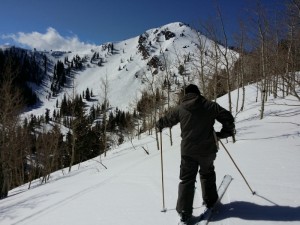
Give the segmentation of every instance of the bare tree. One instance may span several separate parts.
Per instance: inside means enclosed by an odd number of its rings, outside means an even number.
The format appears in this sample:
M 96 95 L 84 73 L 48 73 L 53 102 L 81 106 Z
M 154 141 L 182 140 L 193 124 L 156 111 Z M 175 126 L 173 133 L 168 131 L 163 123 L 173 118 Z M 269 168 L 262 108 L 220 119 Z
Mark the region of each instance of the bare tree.
M 193 66 L 195 70 L 198 75 L 199 82 L 199 86 L 202 91 L 203 96 L 208 96 L 207 84 L 208 80 L 207 77 L 206 70 L 208 70 L 207 63 L 208 50 L 206 46 L 208 42 L 207 37 L 204 36 L 199 33 L 201 32 L 197 32 L 197 38 L 198 42 L 196 43 L 197 45 L 197 50 L 198 50 L 196 55 L 192 61 Z
M 285 72 L 283 77 L 282 75 L 283 83 L 282 88 L 284 94 L 291 94 L 295 96 L 300 101 L 300 97 L 295 89 L 299 86 L 300 82 L 297 78 L 296 72 L 298 68 L 297 63 L 299 61 L 296 53 L 299 48 L 300 32 L 300 0 L 289 0 L 287 6 L 287 13 L 286 18 L 285 25 L 288 31 L 287 36 L 287 44 L 286 49 L 287 47 L 286 53 L 284 58 L 285 60 Z
M 108 101 L 109 87 L 109 83 L 107 73 L 106 73 L 104 78 L 101 79 L 101 86 L 103 101 L 103 107 L 104 105 L 103 112 L 103 118 L 102 122 L 103 126 L 103 134 L 102 138 L 104 146 L 104 156 L 106 156 L 107 150 L 107 115 L 109 100 Z M 100 156 L 101 158 L 101 153 Z
M 269 24 L 264 11 L 260 3 L 258 3 L 257 6 L 257 12 L 256 10 L 257 16 L 257 22 L 256 20 L 258 31 L 259 51 L 259 56 L 261 68 L 261 75 L 260 79 L 261 87 L 261 104 L 260 115 L 260 119 L 263 119 L 264 115 L 265 103 L 267 99 L 267 86 L 268 82 L 267 69 L 267 45 L 269 28 Z
M 151 96 L 150 104 L 145 105 L 144 112 L 144 126 L 146 123 L 145 119 L 148 118 L 149 122 L 148 121 L 149 127 L 148 126 L 149 134 L 151 134 L 153 126 L 155 127 L 155 134 L 156 138 L 157 148 L 159 151 L 159 142 L 158 133 L 154 124 L 156 122 L 158 114 L 157 115 L 157 110 L 159 110 L 159 106 L 155 96 L 156 96 L 156 91 L 162 83 L 161 77 L 157 76 L 157 72 L 155 72 L 153 67 L 156 67 L 151 65 L 150 60 L 148 63 L 148 70 L 150 73 L 145 72 L 147 71 L 143 71 L 143 80 L 147 85 L 147 90 L 146 95 Z
M 218 30 L 216 25 L 213 20 L 209 20 L 202 24 L 201 25 L 201 30 L 204 36 L 205 35 L 210 40 L 212 48 L 208 49 L 203 53 L 206 55 L 207 59 L 206 66 L 207 66 L 207 70 L 205 74 L 207 78 L 207 79 L 206 86 L 207 84 L 206 93 L 206 97 L 210 99 L 214 99 L 214 101 L 216 101 L 218 96 L 218 86 L 220 82 L 221 76 L 220 72 L 221 64 L 221 57 L 220 48 L 218 40 Z
M 60 141 L 61 135 L 60 130 L 60 126 L 56 125 L 55 124 L 51 131 L 48 131 L 48 133 L 45 129 L 41 135 L 41 144 L 43 160 L 43 170 L 42 179 L 41 183 L 45 183 L 49 180 L 51 172 L 56 171 L 59 167 L 59 163 L 58 165 L 60 155 L 59 154 Z
M 245 38 L 246 40 L 245 33 L 245 27 L 244 23 L 241 23 L 240 26 L 240 32 L 236 37 L 236 41 L 238 48 L 239 58 L 235 64 L 237 67 L 236 71 L 237 75 L 236 77 L 237 81 L 236 80 L 237 84 L 238 90 L 236 106 L 236 113 L 237 113 L 244 110 L 245 100 L 245 94 L 246 96 L 245 89 L 245 67 L 246 61 L 245 63 L 246 58 L 245 47 Z M 242 97 L 241 106 L 239 110 L 239 105 L 240 87 L 242 90 Z
M 224 48 L 219 45 L 217 45 L 219 51 L 222 55 L 223 56 L 221 61 L 225 68 L 226 74 L 226 79 L 228 95 L 229 109 L 229 110 L 232 114 L 232 104 L 231 93 L 232 89 L 231 78 L 231 70 L 232 72 L 231 65 L 232 67 L 234 61 L 236 60 L 233 51 L 230 51 L 229 47 L 227 34 L 225 30 L 225 26 L 223 21 L 223 17 L 220 8 L 218 6 L 217 10 L 217 13 L 220 20 L 222 32 L 222 37 Z
M 75 104 L 72 104 L 72 117 L 71 128 L 72 132 L 71 141 L 71 152 L 69 168 L 69 172 L 71 172 L 73 164 L 75 163 L 76 147 L 76 136 L 75 127 L 76 125 L 74 121 L 75 109 Z M 75 75 L 73 75 L 72 84 L 72 91 L 71 102 L 73 102 L 74 103 L 76 95 L 75 79 Z
M 140 138 L 140 121 L 141 119 L 139 114 L 138 116 L 137 108 L 136 110 L 139 100 L 137 94 L 130 104 L 130 106 L 133 110 L 134 108 L 134 121 L 135 125 L 134 123 L 134 129 L 136 126 L 135 132 L 136 130 L 136 134 L 138 137 L 139 140 Z
M 160 46 L 163 58 L 164 63 L 163 61 L 165 72 L 165 79 L 167 87 L 167 109 L 169 112 L 170 108 L 170 101 L 171 83 L 171 77 L 170 64 L 167 58 L 167 56 L 163 50 L 162 49 L 160 44 Z M 171 146 L 173 145 L 172 134 L 172 129 L 170 126 L 169 130 L 170 136 L 170 142 Z M 159 99 L 160 102 L 162 102 L 162 99 Z M 156 119 L 156 113 L 154 118 Z
M 20 118 L 19 116 L 22 108 L 24 107 L 23 102 L 20 91 L 16 88 L 13 84 L 14 75 L 12 66 L 9 61 L 5 68 L 4 74 L 2 74 L 2 82 L 0 88 L 0 139 L 0 198 L 6 197 L 10 189 L 13 185 L 13 172 L 15 169 L 16 163 L 17 161 L 22 163 L 22 159 L 17 159 L 19 158 L 18 151 L 22 151 L 20 143 L 17 134 L 17 130 L 19 126 Z

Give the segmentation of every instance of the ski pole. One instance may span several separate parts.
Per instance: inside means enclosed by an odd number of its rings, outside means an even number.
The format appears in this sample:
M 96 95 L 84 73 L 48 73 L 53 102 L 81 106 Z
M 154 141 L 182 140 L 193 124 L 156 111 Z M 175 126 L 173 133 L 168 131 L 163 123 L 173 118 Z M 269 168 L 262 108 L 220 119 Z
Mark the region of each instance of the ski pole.
M 160 142 L 161 158 L 161 169 L 162 185 L 162 194 L 163 206 L 163 210 L 162 208 L 161 212 L 165 212 L 168 210 L 165 207 L 165 203 L 164 188 L 164 181 L 163 166 L 163 156 L 162 141 L 162 131 L 160 131 Z
M 235 162 L 227 149 L 224 144 L 223 144 L 221 140 L 219 140 L 221 144 L 227 153 L 237 169 L 243 178 L 248 187 L 253 195 L 257 194 L 255 193 L 257 192 L 253 191 L 246 179 L 241 171 Z

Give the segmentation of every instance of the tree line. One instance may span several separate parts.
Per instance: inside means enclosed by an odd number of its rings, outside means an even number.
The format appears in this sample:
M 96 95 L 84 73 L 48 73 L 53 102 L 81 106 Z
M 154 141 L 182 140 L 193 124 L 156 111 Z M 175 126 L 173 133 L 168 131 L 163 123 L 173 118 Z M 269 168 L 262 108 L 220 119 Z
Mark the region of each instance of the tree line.
M 5 50 L 0 49 L 0 84 L 6 83 L 7 79 L 11 79 L 12 84 L 20 90 L 22 95 L 22 99 L 27 106 L 35 105 L 38 101 L 38 98 L 34 92 L 28 84 L 29 83 L 40 85 L 43 79 L 45 71 L 43 71 L 42 65 L 44 60 L 46 60 L 44 55 L 33 53 L 29 54 L 27 51 L 17 48 L 13 47 Z
M 228 92 L 228 99 L 229 109 L 232 113 L 234 104 L 237 112 L 244 110 L 245 89 L 245 85 L 252 84 L 256 84 L 258 90 L 256 99 L 261 101 L 260 118 L 263 119 L 265 103 L 271 94 L 273 97 L 292 95 L 300 100 L 297 90 L 299 86 L 299 77 L 298 73 L 299 69 L 300 37 L 300 13 L 300 0 L 290 0 L 283 2 L 284 8 L 276 11 L 276 6 L 272 12 L 263 6 L 262 1 L 253 1 L 253 9 L 248 11 L 247 19 L 240 21 L 240 26 L 237 32 L 232 34 L 226 33 L 226 26 L 223 15 L 220 8 L 216 7 L 216 20 L 213 21 L 201 22 L 199 26 L 200 33 L 205 35 L 205 37 L 199 35 L 198 50 L 198 54 L 191 55 L 195 70 L 195 75 L 198 76 L 203 94 L 209 98 L 214 100 L 218 97 Z M 239 88 L 237 103 L 233 103 L 229 92 L 238 88 Z M 208 50 L 204 47 L 208 40 L 213 40 L 213 48 Z M 242 99 L 240 106 L 238 98 Z M 205 61 L 206 58 L 214 59 Z

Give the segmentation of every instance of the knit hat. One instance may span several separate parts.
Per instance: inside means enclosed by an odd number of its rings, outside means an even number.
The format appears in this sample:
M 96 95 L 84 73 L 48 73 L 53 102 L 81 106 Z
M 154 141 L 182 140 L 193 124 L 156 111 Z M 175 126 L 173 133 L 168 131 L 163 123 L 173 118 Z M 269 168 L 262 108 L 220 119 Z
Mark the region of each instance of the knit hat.
M 191 93 L 195 93 L 196 94 L 201 95 L 201 94 L 197 86 L 193 84 L 189 84 L 185 89 L 185 94 Z

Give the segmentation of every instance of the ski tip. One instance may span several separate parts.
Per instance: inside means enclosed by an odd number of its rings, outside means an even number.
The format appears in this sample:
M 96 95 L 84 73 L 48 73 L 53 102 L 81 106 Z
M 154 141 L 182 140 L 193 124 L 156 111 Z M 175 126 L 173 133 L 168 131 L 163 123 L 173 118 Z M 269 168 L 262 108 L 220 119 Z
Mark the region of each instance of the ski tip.
M 230 175 L 226 174 L 225 176 L 224 174 L 224 178 L 228 179 L 233 180 L 233 177 Z

